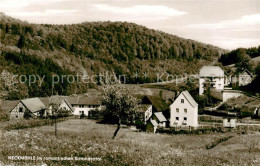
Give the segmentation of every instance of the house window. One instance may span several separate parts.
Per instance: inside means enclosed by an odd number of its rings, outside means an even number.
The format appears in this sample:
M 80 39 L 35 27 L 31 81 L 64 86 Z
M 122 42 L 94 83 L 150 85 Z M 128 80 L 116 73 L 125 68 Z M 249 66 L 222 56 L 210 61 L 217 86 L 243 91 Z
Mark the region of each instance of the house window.
M 184 109 L 184 113 L 187 113 L 187 109 Z
M 221 84 L 218 84 L 219 87 L 221 87 Z
M 179 113 L 179 108 L 176 108 L 176 112 Z
M 184 121 L 188 120 L 187 119 L 187 117 L 184 117 Z
M 179 120 L 179 117 L 176 117 L 176 120 Z
M 23 107 L 19 107 L 19 112 L 23 112 Z
M 181 103 L 184 103 L 184 99 L 181 99 Z

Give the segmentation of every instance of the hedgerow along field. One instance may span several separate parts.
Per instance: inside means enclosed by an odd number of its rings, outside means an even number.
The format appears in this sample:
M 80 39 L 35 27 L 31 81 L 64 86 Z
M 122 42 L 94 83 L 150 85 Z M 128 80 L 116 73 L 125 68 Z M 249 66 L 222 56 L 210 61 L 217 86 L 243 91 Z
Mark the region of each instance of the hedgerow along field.
M 222 133 L 191 135 L 183 135 L 156 134 L 141 132 L 137 132 L 128 128 L 124 128 L 120 130 L 117 138 L 113 141 L 112 136 L 116 126 L 110 125 L 99 124 L 92 120 L 69 119 L 71 120 L 58 123 L 58 138 L 54 134 L 54 126 L 45 126 L 26 129 L 7 131 L 1 131 L 0 140 L 0 147 L 1 151 L 0 156 L 1 165 L 7 164 L 30 165 L 122 165 L 212 165 L 258 165 L 260 162 L 260 144 L 258 144 L 260 137 L 259 132 L 248 134 Z M 84 157 L 101 158 L 101 161 L 58 161 L 52 160 L 46 161 L 16 161 L 8 160 L 8 156 L 29 156 L 52 157 Z

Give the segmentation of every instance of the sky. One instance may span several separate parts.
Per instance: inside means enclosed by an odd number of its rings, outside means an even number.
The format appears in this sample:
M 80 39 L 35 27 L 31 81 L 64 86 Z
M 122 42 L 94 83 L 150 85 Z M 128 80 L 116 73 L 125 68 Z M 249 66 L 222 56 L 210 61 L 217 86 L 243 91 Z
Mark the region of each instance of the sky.
M 136 23 L 147 27 L 165 32 L 185 38 L 194 40 L 221 47 L 222 48 L 231 50 L 241 47 L 247 48 L 260 45 L 260 0 L 0 0 L 0 11 L 9 16 L 33 23 L 64 24 L 71 24 L 89 21 L 124 21 Z

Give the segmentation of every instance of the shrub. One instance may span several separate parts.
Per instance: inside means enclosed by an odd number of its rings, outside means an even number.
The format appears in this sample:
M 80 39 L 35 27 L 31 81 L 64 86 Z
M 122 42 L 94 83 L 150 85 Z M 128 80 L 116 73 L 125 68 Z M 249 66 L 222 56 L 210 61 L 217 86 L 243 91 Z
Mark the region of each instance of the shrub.
M 0 121 L 9 121 L 10 120 L 10 116 L 9 113 L 8 113 L 4 111 L 0 110 Z
M 218 139 L 210 144 L 206 145 L 206 149 L 211 149 L 218 145 L 219 144 L 232 138 L 234 136 L 225 136 L 227 137 L 223 137 L 219 139 Z

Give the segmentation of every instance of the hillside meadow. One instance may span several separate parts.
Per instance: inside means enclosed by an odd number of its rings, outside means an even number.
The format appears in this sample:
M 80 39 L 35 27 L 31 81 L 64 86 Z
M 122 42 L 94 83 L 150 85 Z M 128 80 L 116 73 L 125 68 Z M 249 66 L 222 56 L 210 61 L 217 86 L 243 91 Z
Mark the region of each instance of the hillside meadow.
M 240 135 L 233 133 L 222 133 L 191 135 L 178 135 L 156 134 L 141 132 L 137 132 L 128 128 L 124 128 L 120 130 L 117 139 L 113 140 L 111 138 L 116 127 L 111 125 L 97 124 L 96 121 L 90 120 L 70 119 L 70 120 L 58 123 L 58 137 L 56 138 L 54 134 L 54 126 L 45 126 L 27 129 L 7 131 L 1 131 L 0 136 L 0 165 L 6 164 L 25 165 L 27 164 L 32 165 L 256 165 L 260 163 L 260 145 L 258 142 L 260 138 L 259 132 L 255 133 Z M 8 156 L 24 156 L 51 157 L 55 160 L 55 157 L 84 157 L 99 158 L 99 160 L 94 161 L 78 161 L 72 160 L 68 161 L 42 160 L 33 161 L 29 160 L 25 161 L 21 160 L 20 161 L 8 160 Z

